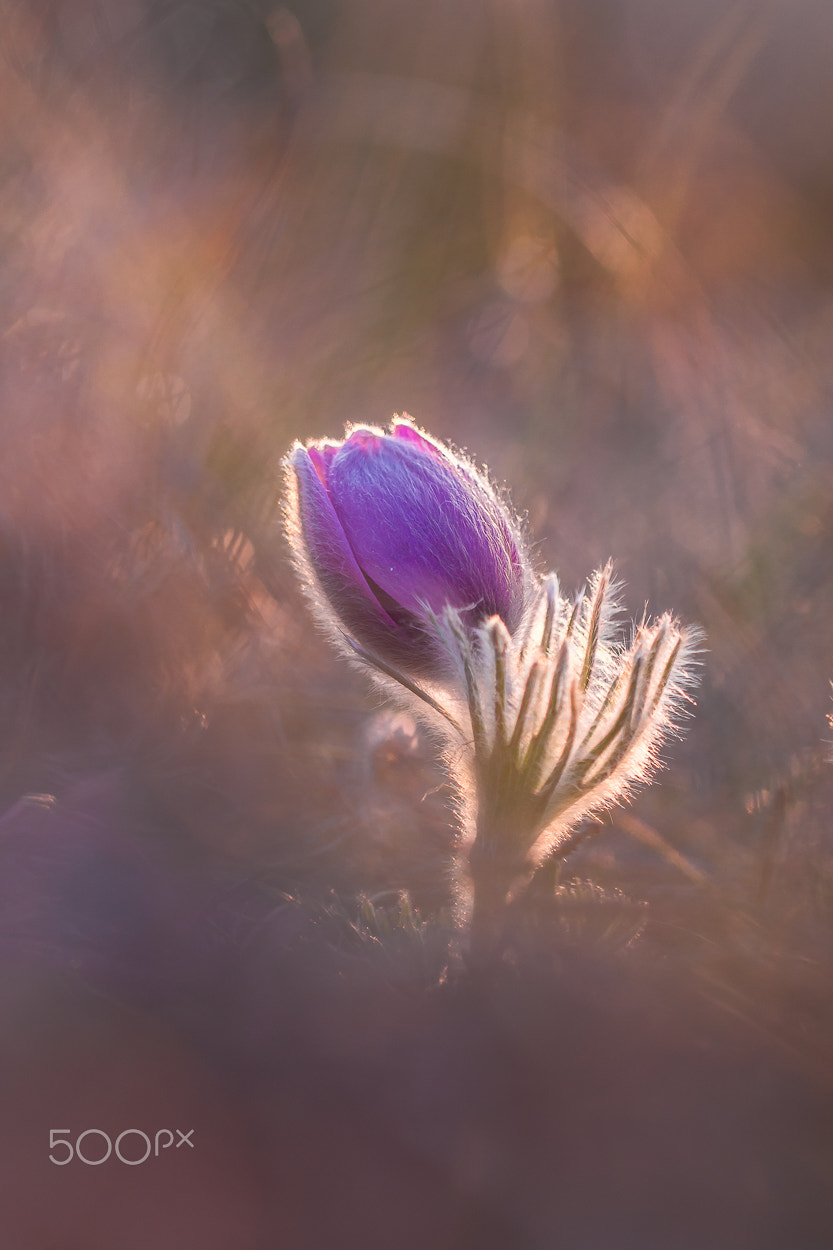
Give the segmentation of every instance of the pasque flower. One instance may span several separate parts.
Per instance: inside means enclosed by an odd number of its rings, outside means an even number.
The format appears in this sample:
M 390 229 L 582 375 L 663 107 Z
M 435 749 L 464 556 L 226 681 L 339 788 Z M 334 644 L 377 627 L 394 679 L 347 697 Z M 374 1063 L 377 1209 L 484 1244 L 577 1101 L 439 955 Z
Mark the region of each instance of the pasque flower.
M 519 527 L 488 482 L 469 462 L 420 431 L 407 418 L 396 418 L 388 433 L 376 427 L 353 426 L 343 442 L 324 440 L 294 446 L 289 456 L 289 532 L 295 555 L 321 620 L 345 634 L 357 650 L 407 673 L 436 675 L 443 661 L 432 622 L 447 606 L 456 609 L 469 629 L 497 615 L 511 632 L 519 625 L 528 596 L 530 572 Z
M 508 900 L 522 891 L 534 870 L 549 855 L 569 845 L 566 833 L 586 818 L 626 799 L 637 785 L 648 781 L 657 763 L 659 746 L 681 715 L 693 681 L 702 635 L 697 627 L 683 627 L 669 614 L 636 627 L 628 644 L 616 638 L 617 600 L 610 564 L 593 575 L 587 588 L 572 600 L 562 596 L 554 573 L 543 578 L 521 628 L 511 637 L 498 617 L 481 625 L 472 638 L 462 631 L 453 613 L 447 611 L 438 625 L 457 661 L 460 685 L 466 693 L 468 749 L 455 756 L 462 823 L 473 902 L 483 928 L 490 929 Z
M 635 785 L 648 780 L 662 743 L 688 695 L 701 635 L 668 615 L 634 628 L 629 643 L 616 638 L 617 602 L 610 566 L 594 574 L 586 590 L 571 600 L 562 595 L 555 575 L 535 576 L 518 521 L 475 467 L 403 419 L 395 419 L 389 433 L 373 427 L 351 427 L 345 440 L 296 444 L 288 457 L 288 532 L 299 571 L 317 614 L 348 654 L 369 668 L 392 695 L 407 699 L 446 742 L 445 762 L 457 796 L 460 832 L 456 870 L 462 915 L 469 918 L 472 951 L 498 950 L 504 915 L 544 859 L 568 845 L 567 832 L 582 820 L 627 797 Z

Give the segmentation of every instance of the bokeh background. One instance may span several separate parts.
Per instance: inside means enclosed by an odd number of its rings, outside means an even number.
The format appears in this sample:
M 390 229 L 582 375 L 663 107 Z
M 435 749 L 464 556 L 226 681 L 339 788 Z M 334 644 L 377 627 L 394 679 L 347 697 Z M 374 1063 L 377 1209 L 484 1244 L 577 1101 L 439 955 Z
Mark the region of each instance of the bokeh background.
M 825 1246 L 830 1241 L 833 858 L 831 854 L 833 617 L 833 10 L 822 0 L 300 0 L 287 8 L 261 0 L 4 0 L 0 10 L 0 762 L 4 1070 L 16 1074 L 1 1156 L 15 1247 L 422 1246 L 536 1248 Z M 291 442 L 402 412 L 487 465 L 525 515 L 541 561 L 571 590 L 612 555 L 629 617 L 671 609 L 708 638 L 695 714 L 656 786 L 591 830 L 518 940 L 513 963 L 489 984 L 437 987 L 448 929 L 451 814 L 431 746 L 332 657 L 310 624 L 287 561 L 280 520 L 281 460 Z M 49 1165 L 49 1127 L 162 1128 L 173 1115 L 197 1120 L 199 1151 L 135 1168 Z

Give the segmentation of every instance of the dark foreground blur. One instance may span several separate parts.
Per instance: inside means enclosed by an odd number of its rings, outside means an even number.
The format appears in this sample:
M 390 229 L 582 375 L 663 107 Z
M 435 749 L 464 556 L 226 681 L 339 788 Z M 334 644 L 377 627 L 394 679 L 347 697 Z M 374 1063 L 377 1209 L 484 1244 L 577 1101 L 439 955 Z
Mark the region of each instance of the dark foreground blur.
M 291 10 L 260 0 L 9 0 L 0 7 L 0 596 L 0 1052 L 6 1081 L 0 1147 L 3 1218 L 14 1250 L 430 1246 L 477 1250 L 809 1250 L 831 1244 L 833 872 L 828 715 L 833 664 L 833 274 L 832 11 L 820 0 L 741 0 L 729 6 L 648 0 L 300 0 Z M 448 920 L 449 808 L 429 745 L 377 703 L 312 630 L 287 566 L 280 530 L 280 461 L 290 442 L 401 412 L 490 464 L 569 590 L 612 554 L 633 616 L 670 609 L 705 628 L 708 648 L 695 717 L 656 786 L 593 831 L 515 935 L 508 963 L 490 979 L 440 979 Z M 49 1130 L 195 1129 L 195 1145 L 137 1166 L 49 1163 Z

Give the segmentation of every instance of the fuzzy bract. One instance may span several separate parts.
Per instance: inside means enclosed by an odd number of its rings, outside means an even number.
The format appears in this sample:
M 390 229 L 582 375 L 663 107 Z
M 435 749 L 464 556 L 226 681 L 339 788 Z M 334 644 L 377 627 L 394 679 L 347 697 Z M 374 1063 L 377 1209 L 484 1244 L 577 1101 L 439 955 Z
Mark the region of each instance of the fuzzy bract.
M 628 797 L 634 786 L 648 780 L 657 762 L 659 746 L 685 707 L 702 639 L 699 629 L 681 626 L 669 613 L 636 629 L 629 643 L 616 640 L 616 597 L 609 566 L 594 575 L 587 590 L 571 601 L 561 595 L 554 573 L 545 577 L 520 629 L 511 637 L 498 617 L 484 623 L 470 639 L 450 609 L 437 624 L 457 665 L 460 686 L 466 693 L 465 735 L 470 745 L 467 776 L 460 783 L 469 788 L 474 822 L 469 835 L 480 843 L 477 853 L 499 852 L 509 872 L 519 876 L 539 862 L 561 837 L 581 820 Z

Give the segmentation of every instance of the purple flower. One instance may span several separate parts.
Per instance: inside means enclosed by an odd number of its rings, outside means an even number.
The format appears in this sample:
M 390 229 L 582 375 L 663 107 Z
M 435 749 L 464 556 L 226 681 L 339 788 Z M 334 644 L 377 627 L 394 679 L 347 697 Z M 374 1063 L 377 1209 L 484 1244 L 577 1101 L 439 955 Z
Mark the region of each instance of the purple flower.
M 528 564 L 517 525 L 486 480 L 469 463 L 415 428 L 408 419 L 395 419 L 389 434 L 375 427 L 353 426 L 344 442 L 325 440 L 295 446 L 287 459 L 290 471 L 290 535 L 304 572 L 324 598 L 324 616 L 335 615 L 338 626 L 361 647 L 408 672 L 430 672 L 437 667 L 439 650 L 432 633 L 431 618 L 448 605 L 458 610 L 469 629 L 497 614 L 511 633 L 516 629 L 524 609 L 529 581 Z

